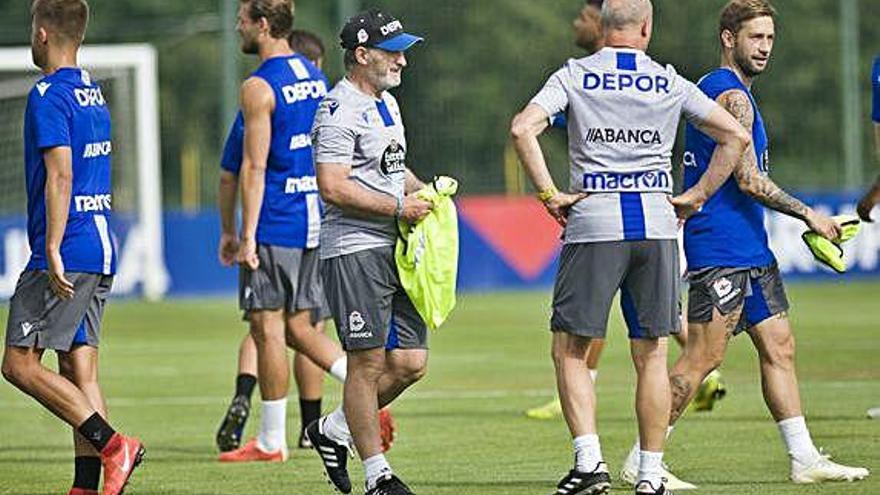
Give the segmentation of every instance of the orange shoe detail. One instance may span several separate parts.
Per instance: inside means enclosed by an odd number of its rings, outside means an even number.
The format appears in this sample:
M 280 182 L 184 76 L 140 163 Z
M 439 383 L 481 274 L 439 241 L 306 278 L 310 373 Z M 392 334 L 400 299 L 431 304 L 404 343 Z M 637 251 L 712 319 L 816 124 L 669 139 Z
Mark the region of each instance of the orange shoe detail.
M 381 441 L 382 453 L 386 452 L 391 449 L 395 439 L 396 433 L 396 424 L 388 406 L 379 410 L 380 437 Z
M 121 495 L 133 472 L 143 460 L 145 453 L 144 445 L 137 439 L 125 436 L 119 433 L 115 433 L 101 453 L 101 461 L 103 465 L 103 484 L 102 495 Z
M 219 456 L 219 462 L 283 462 L 287 460 L 288 456 L 287 449 L 283 448 L 273 452 L 264 452 L 258 445 L 257 439 L 253 438 L 247 442 L 244 446 L 232 451 L 221 453 Z

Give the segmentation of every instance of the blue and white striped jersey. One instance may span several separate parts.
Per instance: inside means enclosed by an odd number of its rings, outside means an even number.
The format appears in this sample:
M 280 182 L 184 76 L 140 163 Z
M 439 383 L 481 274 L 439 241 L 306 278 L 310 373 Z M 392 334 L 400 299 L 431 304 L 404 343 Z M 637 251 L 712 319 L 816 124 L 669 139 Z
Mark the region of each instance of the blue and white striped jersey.
M 692 83 L 677 74 L 671 66 L 663 67 L 639 50 L 607 47 L 588 57 L 570 60 L 552 76 L 532 101 L 552 116 L 562 112 L 566 113 L 571 167 L 570 192 L 590 192 L 590 197 L 577 203 L 571 210 L 564 237 L 566 243 L 654 239 L 675 239 L 677 235 L 677 220 L 668 199 L 673 190 L 671 158 L 680 119 L 683 115 L 688 121 L 701 122 L 717 105 Z

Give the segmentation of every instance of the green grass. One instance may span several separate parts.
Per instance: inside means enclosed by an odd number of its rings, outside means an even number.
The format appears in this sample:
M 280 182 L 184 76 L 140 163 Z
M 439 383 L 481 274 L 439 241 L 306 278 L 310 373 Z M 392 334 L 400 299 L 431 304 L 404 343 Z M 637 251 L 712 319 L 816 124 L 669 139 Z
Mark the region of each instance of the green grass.
M 547 292 L 463 296 L 450 324 L 431 336 L 432 350 L 428 376 L 393 405 L 401 432 L 389 458 L 396 470 L 420 494 L 549 494 L 558 478 L 571 466 L 570 438 L 562 420 L 542 422 L 525 419 L 522 411 L 554 396 L 546 323 L 550 305 Z M 142 437 L 148 448 L 147 461 L 132 481 L 127 494 L 329 494 L 314 453 L 296 450 L 288 463 L 279 465 L 219 465 L 212 437 L 232 391 L 238 342 L 244 330 L 232 300 L 187 300 L 153 304 L 112 300 L 106 316 L 101 372 L 114 426 Z M 880 405 L 880 336 L 877 332 L 877 284 L 832 285 L 793 285 L 790 289 L 798 348 L 798 364 L 807 418 L 817 445 L 823 446 L 842 462 L 880 468 L 880 422 L 863 419 L 866 408 Z M 680 476 L 699 485 L 703 494 L 880 494 L 880 479 L 876 475 L 863 483 L 800 487 L 787 483 L 788 463 L 775 427 L 762 402 L 755 355 L 747 336 L 733 340 L 723 371 L 728 384 L 729 395 L 712 413 L 690 415 L 680 422 L 668 448 L 667 459 Z M 31 400 L 4 382 L 0 387 L 0 494 L 64 494 L 72 478 L 70 430 Z M 605 455 L 615 473 L 634 437 L 633 376 L 623 329 L 616 308 L 599 378 L 599 428 Z M 294 396 L 289 407 L 289 441 L 293 445 L 299 421 Z M 328 380 L 326 408 L 337 403 L 340 388 Z M 358 462 L 351 463 L 356 492 L 363 478 Z M 254 432 L 258 422 L 253 417 L 247 431 Z M 628 492 L 618 482 L 615 493 Z

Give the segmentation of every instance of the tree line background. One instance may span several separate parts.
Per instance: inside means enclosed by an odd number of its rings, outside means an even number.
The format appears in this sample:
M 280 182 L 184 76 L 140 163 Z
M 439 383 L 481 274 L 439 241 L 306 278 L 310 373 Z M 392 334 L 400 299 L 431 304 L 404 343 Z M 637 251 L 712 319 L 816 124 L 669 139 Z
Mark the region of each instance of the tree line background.
M 402 106 L 409 144 L 408 164 L 423 178 L 444 172 L 462 180 L 462 193 L 475 194 L 525 191 L 521 176 L 512 176 L 508 134 L 509 120 L 567 58 L 582 56 L 573 43 L 571 23 L 583 4 L 580 0 L 393 0 L 349 2 L 349 6 L 380 6 L 400 18 L 408 31 L 424 35 L 427 42 L 407 53 L 410 65 L 396 94 Z M 222 112 L 222 30 L 235 28 L 222 20 L 220 0 L 89 0 L 93 13 L 87 43 L 149 42 L 159 51 L 164 202 L 172 207 L 181 205 L 183 162 L 196 163 L 198 174 L 197 206 L 210 207 L 215 203 L 218 162 L 230 118 Z M 776 0 L 780 14 L 777 43 L 769 71 L 757 81 L 754 90 L 767 123 L 771 144 L 771 172 L 780 183 L 796 189 L 841 189 L 843 182 L 843 149 L 841 131 L 841 39 L 838 0 Z M 655 0 L 655 34 L 649 53 L 658 61 L 671 64 L 693 81 L 718 64 L 717 17 L 726 0 Z M 880 50 L 880 32 L 869 10 L 877 0 L 861 0 L 859 7 L 859 87 L 863 120 L 863 167 L 866 178 L 879 167 L 872 157 L 869 129 L 871 60 Z M 296 2 L 296 27 L 318 32 L 329 49 L 325 69 L 332 82 L 342 77 L 342 52 L 337 42 L 341 3 L 329 0 L 300 0 Z M 30 38 L 29 1 L 0 0 L 0 46 L 26 45 Z M 568 181 L 564 133 L 552 132 L 544 140 L 558 184 Z M 255 59 L 238 54 L 242 80 L 256 65 Z

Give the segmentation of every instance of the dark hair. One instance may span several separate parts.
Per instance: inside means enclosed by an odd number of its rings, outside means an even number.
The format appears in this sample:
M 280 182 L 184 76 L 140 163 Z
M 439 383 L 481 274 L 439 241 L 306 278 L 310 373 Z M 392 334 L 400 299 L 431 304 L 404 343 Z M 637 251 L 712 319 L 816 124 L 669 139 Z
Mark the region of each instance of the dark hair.
M 321 39 L 313 33 L 305 30 L 293 30 L 288 39 L 292 49 L 301 54 L 311 61 L 315 63 L 320 59 L 324 58 L 325 52 L 325 48 Z
M 738 32 L 744 23 L 756 18 L 768 16 L 775 19 L 776 15 L 776 10 L 768 0 L 731 0 L 721 11 L 719 27 L 719 35 L 726 30 L 734 34 Z
M 270 35 L 274 38 L 287 38 L 290 34 L 293 28 L 294 17 L 292 0 L 240 0 L 240 3 L 248 6 L 247 13 L 252 21 L 257 21 L 261 18 L 266 18 L 270 28 Z
M 69 41 L 79 44 L 84 38 L 89 16 L 89 7 L 86 0 L 34 0 L 31 7 L 31 13 L 37 24 L 45 24 L 52 28 L 54 33 Z

